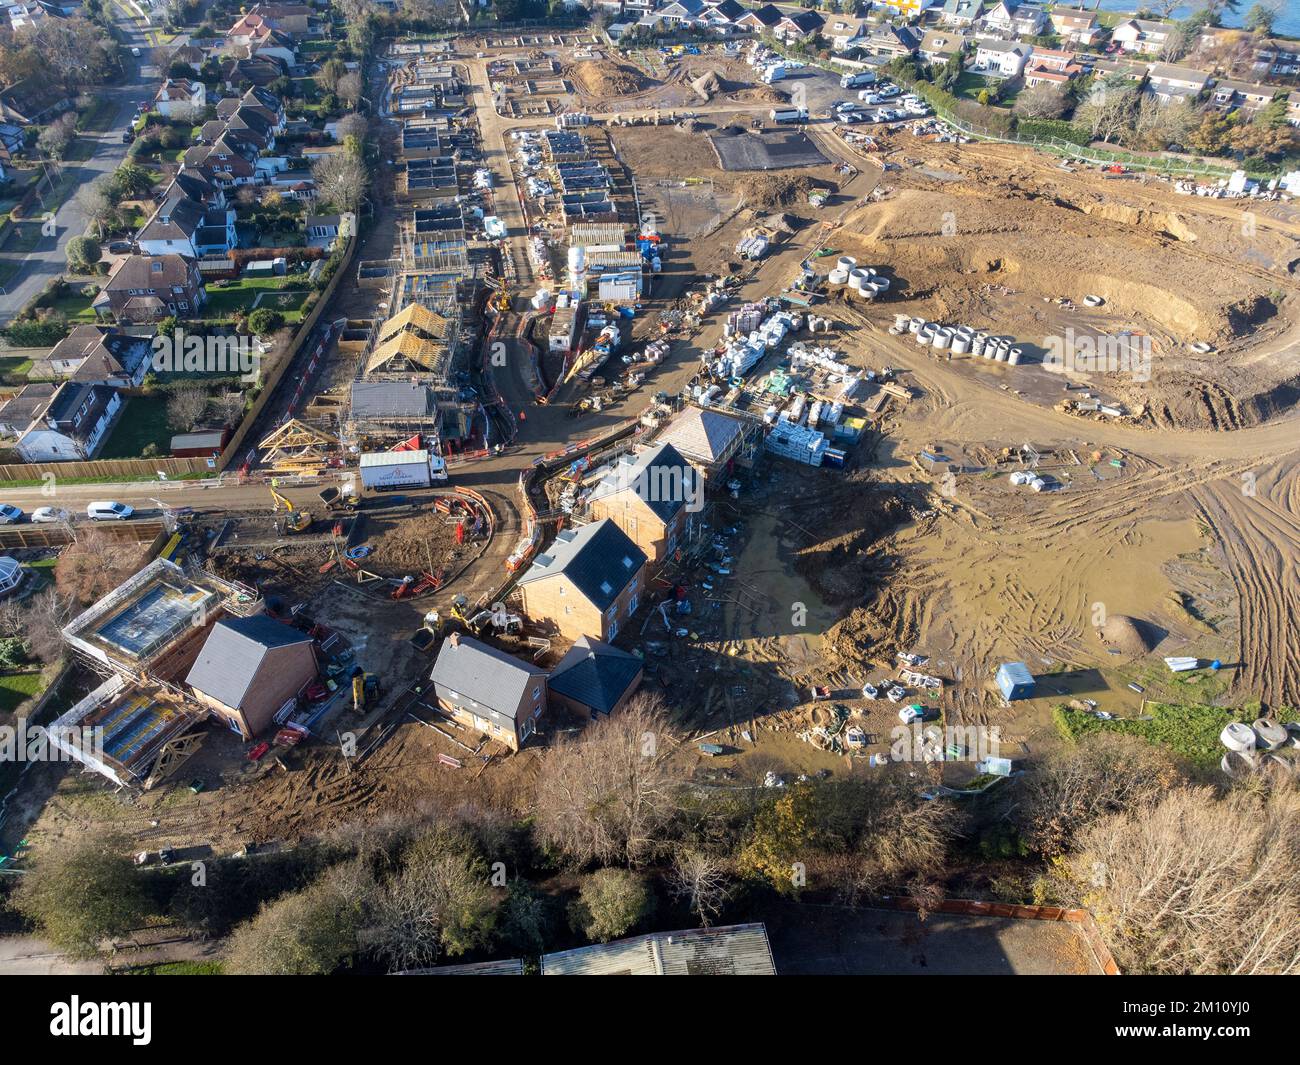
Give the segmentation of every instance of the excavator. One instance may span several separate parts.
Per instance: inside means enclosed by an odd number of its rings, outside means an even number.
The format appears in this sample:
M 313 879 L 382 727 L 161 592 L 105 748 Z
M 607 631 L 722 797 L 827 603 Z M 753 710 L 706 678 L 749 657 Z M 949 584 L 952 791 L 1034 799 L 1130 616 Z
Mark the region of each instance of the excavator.
M 487 301 L 487 307 L 490 311 L 500 314 L 509 312 L 511 308 L 511 296 L 504 280 L 490 277 L 486 281 L 488 287 L 492 289 Z
M 292 502 L 278 492 L 273 487 L 269 489 L 273 500 L 273 513 L 277 513 L 282 510 L 286 512 L 282 530 L 289 533 L 298 533 L 309 527 L 312 521 L 311 515 L 307 512 L 296 508 Z
M 521 615 L 505 613 L 503 609 L 484 609 L 471 614 L 467 613 L 468 601 L 463 594 L 455 597 L 451 609 L 452 618 L 458 621 L 473 635 L 480 635 L 486 630 L 491 629 L 495 634 L 514 635 L 520 633 L 524 627 Z
M 380 695 L 380 689 L 378 677 L 374 674 L 367 673 L 359 666 L 354 668 L 351 679 L 354 709 L 358 714 L 362 714 L 377 701 Z

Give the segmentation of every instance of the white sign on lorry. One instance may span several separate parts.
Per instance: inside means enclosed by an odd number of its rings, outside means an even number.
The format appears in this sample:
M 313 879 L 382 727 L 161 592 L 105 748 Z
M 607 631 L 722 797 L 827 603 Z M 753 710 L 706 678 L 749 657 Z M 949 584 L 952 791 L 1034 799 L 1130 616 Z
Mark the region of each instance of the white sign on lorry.
M 363 488 L 378 491 L 402 488 L 427 487 L 436 480 L 444 482 L 447 478 L 445 464 L 441 456 L 433 455 L 426 449 L 405 451 L 364 453 L 360 457 L 360 475 Z

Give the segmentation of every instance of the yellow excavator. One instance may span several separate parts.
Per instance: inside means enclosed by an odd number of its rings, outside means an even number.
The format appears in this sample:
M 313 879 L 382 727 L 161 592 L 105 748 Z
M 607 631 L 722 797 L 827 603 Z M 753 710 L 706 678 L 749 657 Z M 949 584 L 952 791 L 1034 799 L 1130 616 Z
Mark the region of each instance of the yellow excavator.
M 273 500 L 273 514 L 283 510 L 286 516 L 283 525 L 284 531 L 291 533 L 301 532 L 311 525 L 312 518 L 309 513 L 295 507 L 293 503 L 278 492 L 273 487 L 269 489 Z
M 485 282 L 492 291 L 487 300 L 488 309 L 499 314 L 509 312 L 511 308 L 511 296 L 504 280 L 493 277 L 488 277 Z

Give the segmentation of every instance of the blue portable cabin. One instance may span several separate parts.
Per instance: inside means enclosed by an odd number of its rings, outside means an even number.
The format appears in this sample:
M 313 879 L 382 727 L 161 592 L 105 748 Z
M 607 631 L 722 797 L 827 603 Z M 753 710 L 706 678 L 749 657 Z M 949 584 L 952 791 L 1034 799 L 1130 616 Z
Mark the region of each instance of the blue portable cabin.
M 996 675 L 996 683 L 1004 698 L 1010 701 L 1034 697 L 1035 680 L 1025 664 L 1020 662 L 1010 662 L 1001 664 Z

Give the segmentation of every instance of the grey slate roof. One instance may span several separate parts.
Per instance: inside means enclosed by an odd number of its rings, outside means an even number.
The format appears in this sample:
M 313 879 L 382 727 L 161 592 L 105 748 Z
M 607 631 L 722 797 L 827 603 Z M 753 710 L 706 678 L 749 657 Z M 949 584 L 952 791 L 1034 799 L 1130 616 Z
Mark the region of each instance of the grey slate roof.
M 517 583 L 521 586 L 562 573 L 569 577 L 580 593 L 601 611 L 609 607 L 647 561 L 647 556 L 610 518 L 577 529 L 560 531 L 552 545 L 538 557 Z
M 249 617 L 223 619 L 214 625 L 186 679 L 188 684 L 226 706 L 234 708 L 240 707 L 269 649 L 312 641 L 308 634 L 263 615 Z
M 441 647 L 430 678 L 439 690 L 439 696 L 469 710 L 494 711 L 496 715 L 513 721 L 525 693 L 545 675 L 541 669 L 469 637 L 460 636 L 455 640 L 448 638 Z
M 548 679 L 548 685 L 551 690 L 593 709 L 608 714 L 626 693 L 642 671 L 644 665 L 637 657 L 605 643 L 581 636 L 556 666 Z
M 431 415 L 434 409 L 434 403 L 431 391 L 427 386 L 403 381 L 392 382 L 382 381 L 356 381 L 351 386 L 352 413 L 356 417 L 423 417 Z
M 663 442 L 634 456 L 621 456 L 596 484 L 588 496 L 590 502 L 616 495 L 626 490 L 634 491 L 665 524 L 672 519 L 688 499 L 700 498 L 703 490 L 702 479 L 699 474 L 671 443 Z
M 777 975 L 763 923 L 748 924 L 654 934 L 543 955 L 541 959 L 541 975 Z

